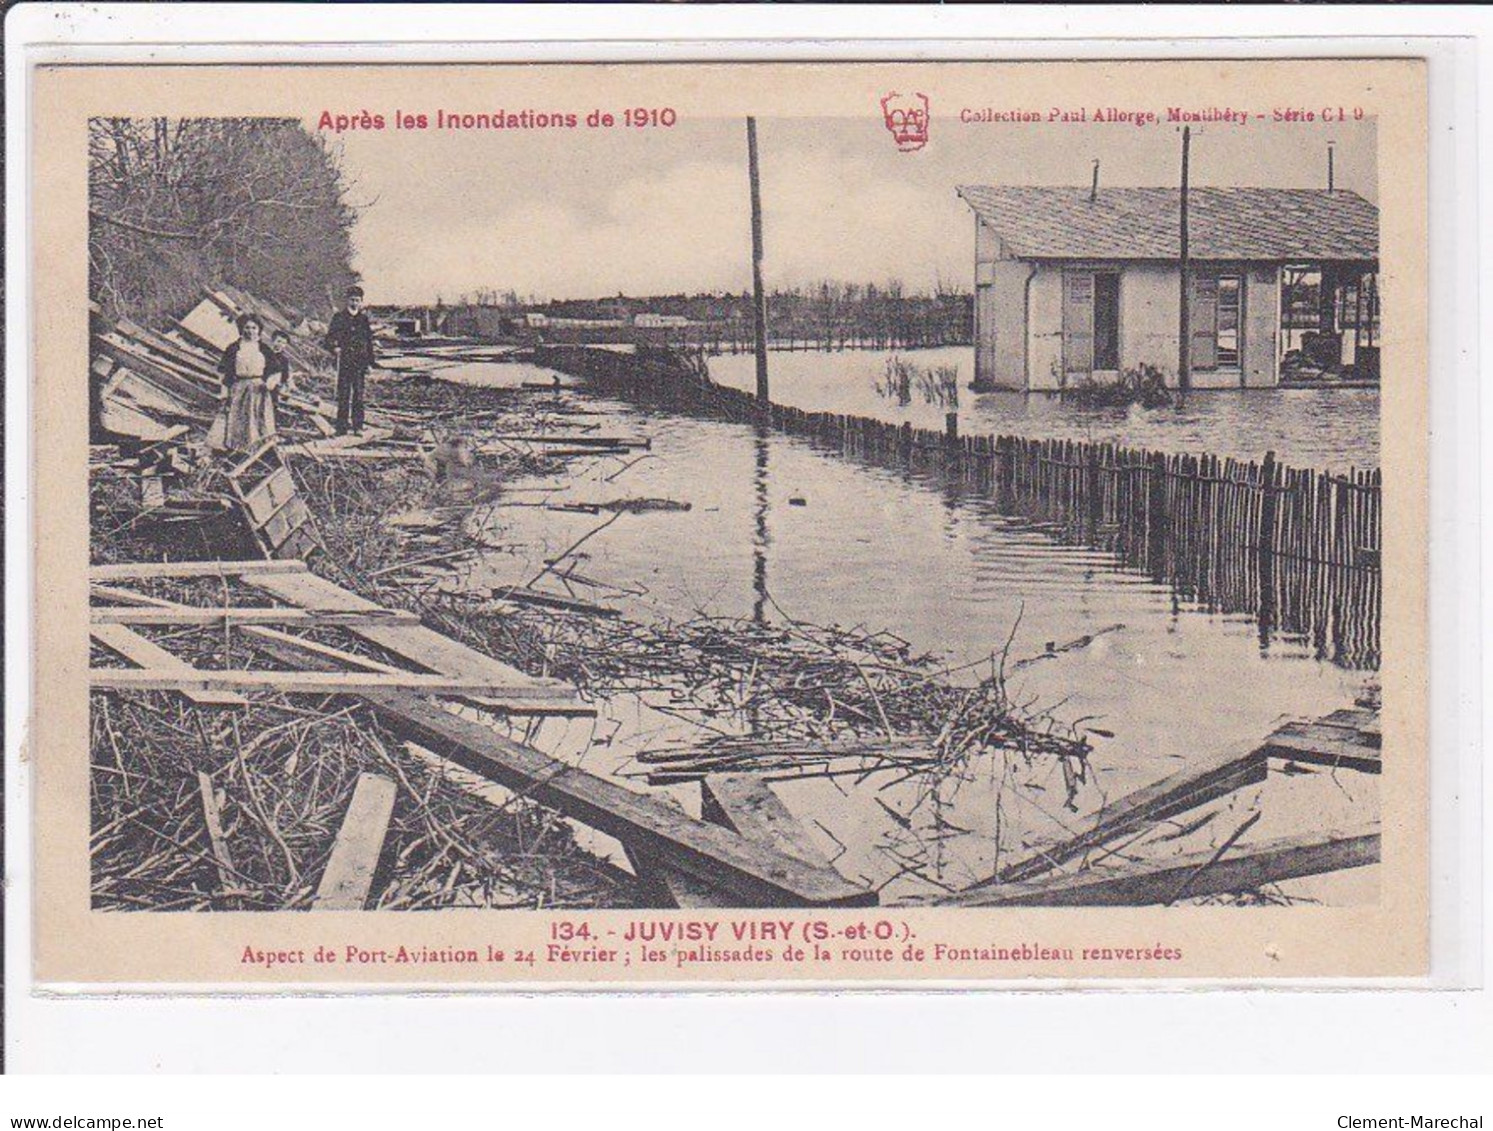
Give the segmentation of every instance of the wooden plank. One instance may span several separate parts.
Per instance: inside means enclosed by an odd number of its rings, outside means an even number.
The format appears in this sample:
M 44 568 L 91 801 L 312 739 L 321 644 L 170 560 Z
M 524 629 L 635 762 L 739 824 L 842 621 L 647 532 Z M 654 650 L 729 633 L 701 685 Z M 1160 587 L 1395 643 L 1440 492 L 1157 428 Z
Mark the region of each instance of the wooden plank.
M 633 851 L 669 862 L 670 866 L 711 887 L 728 890 L 739 907 L 804 906 L 867 906 L 876 904 L 876 893 L 850 883 L 831 869 L 810 865 L 777 849 L 692 818 L 671 804 L 556 760 L 538 750 L 504 738 L 489 727 L 450 712 L 432 700 L 406 692 L 372 691 L 365 696 L 388 726 L 399 735 L 535 801 L 620 840 Z
M 1181 813 L 1249 784 L 1264 781 L 1269 768 L 1263 748 L 1256 745 L 1244 748 L 1232 748 L 1119 799 L 1082 821 L 1068 840 L 1042 849 L 1003 868 L 997 877 L 979 883 L 976 888 L 1025 880 L 1046 872 L 1127 831 Z
M 190 679 L 198 674 L 198 670 L 182 659 L 123 625 L 91 625 L 89 634 L 100 643 L 125 659 L 141 668 Z M 247 705 L 247 699 L 231 690 L 200 687 L 187 684 L 177 689 L 190 701 L 201 706 L 226 707 L 241 707 Z
M 185 694 L 196 691 L 255 691 L 294 694 L 363 694 L 375 691 L 395 689 L 435 694 L 470 692 L 543 702 L 567 694 L 550 687 L 509 687 L 484 676 L 460 676 L 421 673 L 347 672 L 254 670 L 154 669 L 90 669 L 90 686 L 96 690 L 137 691 L 173 691 Z
M 108 564 L 91 566 L 89 572 L 90 580 L 103 582 L 139 580 L 162 578 L 214 577 L 220 578 L 250 577 L 262 574 L 293 574 L 306 572 L 305 562 L 293 560 L 270 561 L 258 560 L 241 561 L 198 561 Z
M 146 414 L 118 400 L 106 397 L 101 406 L 101 423 L 108 432 L 118 436 L 128 436 L 145 442 L 156 443 L 171 441 L 186 430 L 184 425 L 164 425 Z
M 416 625 L 420 623 L 417 615 L 406 611 L 381 609 L 355 612 L 302 608 L 208 607 L 182 606 L 171 608 L 132 606 L 92 606 L 89 611 L 92 624 L 150 625 L 291 624 L 314 626 L 358 627 L 368 625 Z
M 1138 906 L 1172 902 L 1183 892 L 1188 898 L 1252 890 L 1271 883 L 1378 863 L 1380 856 L 1380 836 L 1377 824 L 1344 833 L 1320 832 L 1242 847 L 1237 854 L 1215 859 L 1216 851 L 1200 852 L 1124 869 L 1094 868 L 1042 883 L 1008 884 L 941 898 L 936 903 L 966 907 L 1024 906 Z
M 1382 764 L 1381 753 L 1379 749 L 1358 740 L 1356 732 L 1347 732 L 1337 728 L 1305 725 L 1284 727 L 1267 738 L 1265 749 L 1270 756 L 1288 759 L 1296 763 L 1348 768 L 1371 773 L 1380 773 Z M 1351 733 L 1353 737 L 1343 737 Z
M 190 370 L 210 385 L 221 385 L 221 379 L 218 369 L 218 358 L 168 335 L 159 334 L 122 317 L 116 324 L 116 331 L 125 338 L 132 339 L 167 358 L 180 367 Z
M 194 408 L 170 391 L 162 388 L 156 383 L 126 367 L 120 367 L 114 371 L 101 394 L 103 400 L 118 403 L 156 417 L 178 422 L 199 422 L 213 415 L 208 410 Z
M 392 780 L 365 772 L 360 775 L 313 902 L 313 911 L 361 910 L 366 906 L 383 849 L 398 789 Z
M 555 693 L 573 694 L 573 690 L 560 681 L 533 677 L 478 651 L 422 626 L 393 627 L 359 626 L 349 630 L 412 664 L 432 672 L 456 675 L 483 676 L 502 689 L 493 693 L 503 695 L 517 688 L 546 688 Z M 287 603 L 330 610 L 361 611 L 380 606 L 311 573 L 302 572 L 291 574 L 257 573 L 244 580 L 258 590 Z
M 237 464 L 226 473 L 235 490 L 242 492 L 246 485 L 240 481 L 255 467 L 262 464 L 265 476 L 269 474 L 275 469 L 283 465 L 278 452 L 278 438 L 275 434 L 264 438 L 259 445 L 242 458 Z M 254 483 L 260 482 L 255 478 Z
M 622 615 L 618 609 L 560 595 L 547 593 L 522 586 L 491 589 L 489 596 L 494 600 L 551 608 L 607 618 Z
M 773 846 L 805 862 L 826 867 L 833 867 L 808 837 L 806 829 L 789 812 L 771 787 L 755 774 L 717 774 L 701 780 L 704 820 Z M 638 877 L 653 890 L 654 895 L 681 909 L 710 909 L 736 906 L 729 894 L 674 868 L 665 860 L 640 854 L 631 854 Z
M 214 412 L 223 395 L 216 382 L 209 382 L 196 373 L 174 365 L 165 359 L 151 354 L 147 349 L 116 334 L 105 333 L 94 337 L 93 341 L 116 362 L 132 370 L 136 376 L 155 386 L 160 394 L 175 398 L 184 412 Z
M 792 814 L 769 784 L 758 775 L 746 773 L 706 775 L 701 782 L 703 813 L 706 819 L 734 830 L 745 837 L 773 845 L 785 853 L 809 863 L 829 867 L 831 863 L 810 838 L 806 829 Z
M 310 521 L 310 511 L 304 500 L 294 497 L 287 500 L 254 531 L 271 557 L 301 557 L 299 540 L 295 540 L 297 535 L 301 534 Z
M 147 606 L 157 608 L 178 608 L 185 607 L 176 603 L 146 596 L 123 588 L 104 584 L 92 583 L 90 589 L 90 597 L 107 599 L 118 605 Z
M 259 626 L 246 626 L 240 631 L 254 637 L 267 653 L 287 663 L 299 666 L 308 661 L 330 663 L 336 668 L 388 673 L 398 673 L 402 669 L 315 641 Z M 481 708 L 511 715 L 593 717 L 597 714 L 597 707 L 582 702 L 566 689 L 560 688 L 555 700 L 540 700 L 454 692 L 452 697 Z M 569 698 L 558 698 L 562 694 L 568 694 Z
M 647 890 L 648 897 L 663 906 L 670 906 L 681 909 L 723 909 L 739 906 L 729 893 L 721 890 L 676 869 L 663 860 L 640 853 L 629 851 L 636 875 Z
M 651 449 L 651 438 L 617 437 L 581 433 L 577 434 L 495 434 L 487 436 L 487 440 L 498 442 L 569 446 L 579 448 L 621 449 Z M 483 444 L 478 450 L 481 454 L 501 454 L 506 450 L 501 443 Z
M 309 450 L 320 452 L 353 449 L 377 443 L 391 438 L 395 435 L 392 429 L 380 427 L 366 426 L 362 432 L 341 434 L 317 441 L 312 441 L 302 446 Z
M 242 501 L 252 520 L 260 525 L 292 498 L 297 497 L 297 489 L 289 470 L 282 464 L 256 485 L 244 493 Z
M 219 351 L 226 349 L 239 335 L 232 318 L 215 302 L 207 297 L 178 321 L 178 327 L 192 337 Z
M 1310 725 L 1317 727 L 1331 727 L 1345 732 L 1338 736 L 1376 749 L 1382 747 L 1382 733 L 1379 713 L 1369 710 L 1353 708 L 1334 711 L 1322 718 L 1313 721 Z
M 1319 723 L 1350 728 L 1360 730 L 1376 722 L 1379 714 L 1371 710 L 1363 708 L 1343 708 L 1332 712 L 1317 721 Z
M 220 886 L 225 893 L 236 891 L 235 875 L 236 871 L 222 825 L 219 805 L 211 777 L 204 772 L 198 771 L 197 776 L 205 823 L 208 833 L 213 857 L 217 865 Z
M 304 456 L 320 460 L 328 459 L 362 461 L 401 460 L 417 461 L 426 458 L 423 452 L 412 449 L 321 448 L 320 441 L 313 441 L 306 444 L 283 444 L 280 453 L 285 456 Z

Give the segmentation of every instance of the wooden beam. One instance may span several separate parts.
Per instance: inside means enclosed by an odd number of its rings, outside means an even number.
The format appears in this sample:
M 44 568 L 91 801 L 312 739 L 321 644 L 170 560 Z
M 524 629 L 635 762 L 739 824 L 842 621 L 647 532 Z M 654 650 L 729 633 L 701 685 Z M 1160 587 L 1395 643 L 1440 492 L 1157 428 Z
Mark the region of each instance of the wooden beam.
M 1196 853 L 1124 869 L 1095 868 L 1041 883 L 1001 885 L 939 899 L 937 903 L 967 907 L 1025 906 L 1144 906 L 1171 902 L 1184 892 L 1188 898 L 1253 890 L 1270 883 L 1373 864 L 1380 860 L 1380 836 L 1377 825 L 1360 828 L 1344 835 L 1320 832 L 1245 846 L 1235 855 L 1214 859 L 1215 851 Z
M 297 624 L 306 627 L 357 627 L 373 625 L 407 626 L 420 624 L 419 617 L 406 611 L 380 609 L 360 612 L 298 608 L 222 607 L 181 606 L 172 608 L 132 606 L 91 606 L 90 611 L 91 624 L 180 626 L 203 625 Z
M 500 601 L 551 608 L 607 618 L 621 616 L 620 610 L 590 602 L 535 590 L 522 586 L 493 588 L 490 592 L 490 599 Z
M 673 907 L 686 910 L 697 909 L 723 909 L 739 906 L 729 893 L 706 883 L 678 870 L 659 858 L 629 849 L 628 855 L 638 880 L 644 885 L 647 897 L 664 907 Z
M 124 588 L 96 583 L 92 583 L 89 596 L 110 600 L 117 605 L 123 605 L 170 609 L 186 607 L 177 603 L 143 595 Z
M 1380 773 L 1382 765 L 1381 750 L 1361 740 L 1356 732 L 1329 725 L 1300 724 L 1284 727 L 1272 734 L 1266 741 L 1265 749 L 1270 756 L 1287 759 L 1297 763 L 1346 768 L 1372 773 Z
M 542 445 L 557 445 L 584 448 L 651 450 L 651 438 L 602 436 L 582 433 L 578 434 L 493 434 L 485 436 L 485 440 L 509 443 L 528 443 Z M 506 449 L 495 444 L 485 444 L 477 450 L 484 454 L 500 454 Z
M 785 853 L 812 864 L 829 867 L 831 863 L 810 838 L 806 829 L 790 812 L 770 785 L 758 775 L 748 773 L 707 775 L 701 780 L 702 812 L 706 819 L 736 831 L 745 837 L 775 846 Z
M 272 692 L 291 694 L 364 694 L 377 691 L 400 690 L 436 694 L 470 692 L 543 701 L 547 698 L 566 694 L 547 687 L 508 687 L 495 684 L 485 676 L 456 676 L 440 674 L 411 673 L 244 670 L 97 669 L 90 669 L 90 687 L 95 690 L 200 692 L 213 690 Z
M 551 702 L 574 695 L 574 689 L 558 680 L 537 678 L 423 626 L 352 626 L 348 630 L 416 666 L 436 673 L 484 677 L 491 680 L 492 694 L 507 697 L 519 688 L 541 688 L 549 690 Z M 281 574 L 264 572 L 245 576 L 244 581 L 258 590 L 292 605 L 353 612 L 379 608 L 373 602 L 308 572 Z
M 425 459 L 424 453 L 413 449 L 322 448 L 315 446 L 321 441 L 314 441 L 306 444 L 297 443 L 281 445 L 280 454 L 286 457 L 303 456 L 319 460 L 331 459 L 360 461 L 405 460 L 415 461 Z
M 305 562 L 296 560 L 249 560 L 245 561 L 201 561 L 109 564 L 91 566 L 89 570 L 90 580 L 103 582 L 168 578 L 217 577 L 223 578 L 256 576 L 262 574 L 290 574 L 306 572 Z
M 301 637 L 260 626 L 246 626 L 239 631 L 255 638 L 266 653 L 288 664 L 302 666 L 308 661 L 330 663 L 337 668 L 399 674 L 401 669 L 366 657 Z M 481 695 L 458 692 L 450 696 L 484 709 L 512 715 L 594 717 L 597 713 L 597 707 L 582 702 L 566 688 L 558 688 L 555 700 L 537 700 L 530 698 L 506 698 L 501 695 Z
M 89 634 L 101 644 L 138 667 L 188 680 L 195 678 L 200 673 L 184 660 L 123 625 L 91 625 Z M 202 687 L 190 684 L 175 688 L 191 702 L 201 706 L 224 707 L 242 707 L 247 705 L 247 699 L 231 690 Z M 91 684 L 94 674 L 107 669 L 93 669 L 90 673 Z
M 621 840 L 630 850 L 667 861 L 670 866 L 709 886 L 728 891 L 739 907 L 807 906 L 874 906 L 876 893 L 850 883 L 831 869 L 809 865 L 776 849 L 694 819 L 661 799 L 638 793 L 501 736 L 491 728 L 454 714 L 428 698 L 400 691 L 371 691 L 366 695 L 390 730 L 543 805 Z
M 392 780 L 366 772 L 360 775 L 313 902 L 313 911 L 361 910 L 366 906 L 383 849 L 397 794 L 397 787 Z
M 972 886 L 978 888 L 1025 880 L 1040 875 L 1127 831 L 1189 810 L 1252 783 L 1264 781 L 1268 771 L 1265 751 L 1256 744 L 1243 748 L 1232 748 L 1108 804 L 1080 823 L 1068 840 L 1035 851 L 1000 870 L 998 876 Z
M 702 815 L 707 821 L 777 848 L 794 857 L 819 866 L 832 867 L 829 861 L 809 839 L 804 828 L 789 812 L 771 787 L 756 774 L 717 774 L 702 779 Z M 636 873 L 657 897 L 681 909 L 729 908 L 736 905 L 727 892 L 699 880 L 671 866 L 666 860 L 630 852 Z
M 211 776 L 199 770 L 197 776 L 205 823 L 208 833 L 213 857 L 217 865 L 220 886 L 226 894 L 236 890 L 235 874 L 236 870 L 222 825 L 220 810 Z

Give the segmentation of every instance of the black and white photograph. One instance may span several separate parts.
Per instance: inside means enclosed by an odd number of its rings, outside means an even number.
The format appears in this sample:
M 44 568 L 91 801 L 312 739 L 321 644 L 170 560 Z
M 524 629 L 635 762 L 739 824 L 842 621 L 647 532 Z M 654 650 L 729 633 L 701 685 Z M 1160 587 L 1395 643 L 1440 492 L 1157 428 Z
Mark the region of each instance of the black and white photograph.
M 275 96 L 172 94 L 190 113 L 137 113 L 162 98 L 85 97 L 87 217 L 87 906 L 68 912 L 135 938 L 210 939 L 219 979 L 704 980 L 1162 976 L 1241 967 L 1210 957 L 1295 911 L 1381 924 L 1390 941 L 1294 950 L 1279 972 L 1413 965 L 1421 934 L 1387 927 L 1382 761 L 1412 776 L 1424 753 L 1382 742 L 1387 671 L 1423 660 L 1386 654 L 1385 597 L 1421 584 L 1389 567 L 1381 455 L 1386 407 L 1418 391 L 1405 270 L 1386 260 L 1385 231 L 1417 213 L 1383 182 L 1387 82 L 1419 91 L 1414 64 L 1343 63 L 1318 68 L 1330 106 L 1274 103 L 1284 71 L 1242 103 L 1173 64 L 1036 76 L 991 67 L 693 68 L 688 82 L 648 67 L 407 71 L 332 104 L 335 75 L 288 71 Z M 1161 915 L 1090 950 L 1071 915 L 1052 930 L 995 927 L 1001 909 L 1105 909 Z M 1401 877 L 1420 857 L 1413 809 L 1400 808 Z M 327 956 L 269 946 L 279 930 L 314 932 Z M 450 931 L 445 913 L 478 912 L 484 941 Z M 145 958 L 88 958 L 105 981 Z

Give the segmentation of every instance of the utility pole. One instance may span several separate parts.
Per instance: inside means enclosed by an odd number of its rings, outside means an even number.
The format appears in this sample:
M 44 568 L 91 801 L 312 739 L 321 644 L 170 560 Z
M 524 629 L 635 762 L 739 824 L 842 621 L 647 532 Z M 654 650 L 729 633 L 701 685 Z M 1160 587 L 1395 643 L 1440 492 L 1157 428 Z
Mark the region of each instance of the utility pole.
M 1189 168 L 1190 126 L 1184 126 L 1182 137 L 1181 177 L 1180 196 L 1180 252 L 1179 256 L 1180 272 L 1179 367 L 1179 389 L 1185 392 L 1190 388 L 1191 378 L 1190 341 L 1189 233 Z
M 765 411 L 770 402 L 767 347 L 766 302 L 762 278 L 763 248 L 763 234 L 758 154 L 755 117 L 746 118 L 749 164 L 754 302 L 753 310 L 756 364 L 756 392 L 760 407 Z

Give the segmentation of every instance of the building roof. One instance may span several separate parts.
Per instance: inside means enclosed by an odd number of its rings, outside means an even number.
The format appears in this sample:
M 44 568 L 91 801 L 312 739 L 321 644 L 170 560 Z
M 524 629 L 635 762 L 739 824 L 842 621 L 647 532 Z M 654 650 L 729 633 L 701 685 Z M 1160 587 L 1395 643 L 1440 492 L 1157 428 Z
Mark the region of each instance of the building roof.
M 1092 202 L 1089 188 L 960 186 L 957 192 L 1003 241 L 1008 254 L 1017 258 L 1176 259 L 1179 255 L 1179 190 L 1175 188 L 1101 188 Z M 1376 260 L 1378 256 L 1378 207 L 1349 190 L 1201 187 L 1189 189 L 1189 253 L 1191 258 L 1258 260 Z

